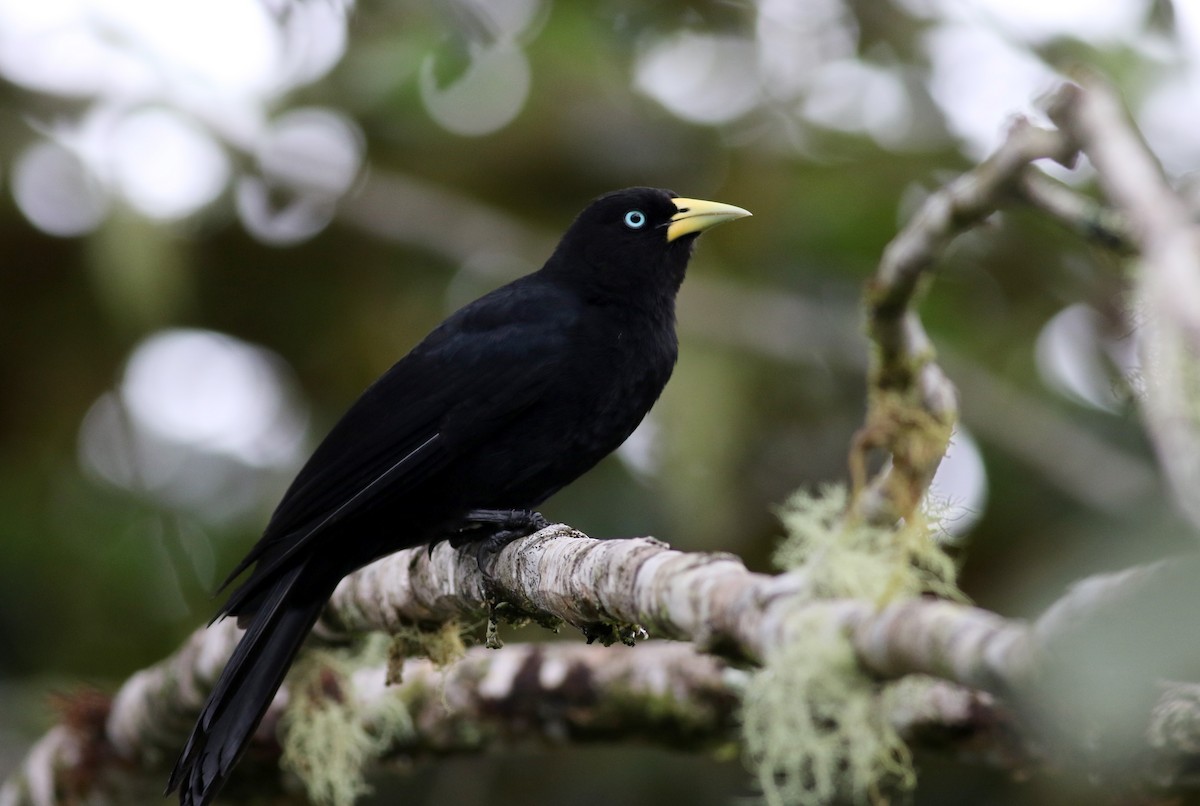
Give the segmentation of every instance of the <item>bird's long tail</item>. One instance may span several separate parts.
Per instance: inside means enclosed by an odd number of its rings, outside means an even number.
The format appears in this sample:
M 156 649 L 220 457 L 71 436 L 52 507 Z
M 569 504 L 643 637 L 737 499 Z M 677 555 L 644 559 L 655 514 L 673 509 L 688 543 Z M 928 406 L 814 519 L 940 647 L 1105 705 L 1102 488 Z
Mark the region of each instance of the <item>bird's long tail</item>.
M 318 617 L 327 597 L 310 593 L 297 584 L 303 569 L 302 565 L 283 575 L 269 590 L 213 689 L 171 774 L 166 794 L 180 788 L 180 806 L 207 806 L 216 795 L 262 719 L 297 652 Z

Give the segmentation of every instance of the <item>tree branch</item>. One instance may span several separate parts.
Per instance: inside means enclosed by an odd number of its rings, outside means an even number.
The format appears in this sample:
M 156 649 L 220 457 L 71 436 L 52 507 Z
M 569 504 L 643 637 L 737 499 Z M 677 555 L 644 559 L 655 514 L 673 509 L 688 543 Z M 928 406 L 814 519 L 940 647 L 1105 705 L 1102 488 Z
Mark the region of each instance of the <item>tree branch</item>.
M 1037 693 L 1044 654 L 1088 614 L 1125 606 L 1125 598 L 1152 588 L 1168 567 L 1163 564 L 1087 581 L 1074 588 L 1032 626 L 964 605 L 928 599 L 909 600 L 878 610 L 870 603 L 813 600 L 802 571 L 774 577 L 748 572 L 731 556 L 682 554 L 649 539 L 597 541 L 555 527 L 505 547 L 490 567 L 495 578 L 485 585 L 474 557 L 441 544 L 430 557 L 423 548 L 399 553 L 361 571 L 343 583 L 323 618 L 323 638 L 345 631 L 410 630 L 413 621 L 483 618 L 501 597 L 542 609 L 536 616 L 580 623 L 605 638 L 616 634 L 598 614 L 603 610 L 684 637 L 703 636 L 708 645 L 745 658 L 767 651 L 767 642 L 798 640 L 789 630 L 815 615 L 848 631 L 860 664 L 878 678 L 914 680 L 905 693 L 882 700 L 892 723 L 906 739 L 952 750 L 971 760 L 1024 768 L 1036 753 L 1037 737 L 1015 721 L 1000 701 L 1018 702 Z M 425 660 L 406 660 L 399 685 L 386 686 L 384 666 L 366 667 L 332 683 L 321 677 L 320 696 L 355 703 L 354 714 L 368 732 L 382 731 L 383 756 L 476 752 L 507 736 L 539 741 L 644 740 L 681 748 L 710 748 L 731 741 L 743 673 L 685 644 L 651 642 L 630 650 L 570 645 L 514 646 L 495 652 L 476 649 L 442 671 Z M 141 769 L 158 771 L 177 747 L 240 632 L 231 620 L 197 632 L 172 657 L 131 677 L 110 703 L 87 698 L 35 747 L 0 797 L 0 804 L 52 803 L 42 795 L 68 787 L 129 788 Z M 1200 729 L 1192 688 L 1168 689 L 1149 718 L 1143 750 L 1160 760 L 1154 767 L 1157 786 L 1180 786 L 1200 759 Z M 256 741 L 274 757 L 274 729 L 286 709 L 296 707 L 295 678 L 274 703 Z M 699 630 L 696 609 L 705 595 L 684 596 L 670 578 L 714 597 L 702 608 L 713 627 Z M 540 573 L 566 562 L 575 573 Z M 604 580 L 595 592 L 586 592 L 585 579 Z M 404 719 L 385 718 L 399 702 Z M 931 682 L 913 674 L 939 677 L 948 682 Z
M 1065 164 L 1074 159 L 1075 148 L 1056 132 L 1036 127 L 1023 117 L 1015 119 L 1002 146 L 984 162 L 928 197 L 910 223 L 887 245 L 878 268 L 866 289 L 868 334 L 873 348 L 869 378 L 869 402 L 866 422 L 851 446 L 850 468 L 856 494 L 852 513 L 873 523 L 890 524 L 913 513 L 920 504 L 948 446 L 957 413 L 957 394 L 954 386 L 934 360 L 934 351 L 915 309 L 924 283 L 940 255 L 954 238 L 984 220 L 1009 199 L 1022 174 L 1033 160 L 1049 158 Z M 886 450 L 892 460 L 868 483 L 866 476 L 867 454 L 878 447 Z
M 683 553 L 650 538 L 598 541 L 560 525 L 510 544 L 485 566 L 491 578 L 486 581 L 474 559 L 441 544 L 430 553 L 423 548 L 398 552 L 347 578 L 338 588 L 321 623 L 332 634 L 396 629 L 415 623 L 489 618 L 500 601 L 514 616 L 534 618 L 542 623 L 564 622 L 603 642 L 629 639 L 644 629 L 655 637 L 689 641 L 709 651 L 735 659 L 761 663 L 773 648 L 798 639 L 794 633 L 809 611 L 851 632 L 864 668 L 883 679 L 921 672 L 985 690 L 1006 691 L 1005 680 L 1027 674 L 1027 631 L 988 612 L 963 605 L 925 599 L 903 602 L 880 610 L 871 602 L 820 599 L 816 579 L 804 569 L 776 576 L 752 573 L 733 555 Z
M 1200 406 L 1200 236 L 1184 201 L 1170 188 L 1159 165 L 1130 122 L 1115 92 L 1096 76 L 1088 76 L 1082 86 L 1066 83 L 1045 102 L 1049 116 L 1082 148 L 1096 168 L 1101 188 L 1130 223 L 1131 236 L 1142 260 L 1135 287 L 1139 309 L 1136 313 L 1146 383 L 1142 407 L 1146 426 L 1175 493 L 1176 500 L 1195 525 L 1200 521 Z
M 1050 217 L 1079 236 L 1123 256 L 1130 256 L 1137 252 L 1128 223 L 1122 215 L 1077 192 L 1039 170 L 1028 168 L 1019 174 L 1015 189 L 1021 200 Z

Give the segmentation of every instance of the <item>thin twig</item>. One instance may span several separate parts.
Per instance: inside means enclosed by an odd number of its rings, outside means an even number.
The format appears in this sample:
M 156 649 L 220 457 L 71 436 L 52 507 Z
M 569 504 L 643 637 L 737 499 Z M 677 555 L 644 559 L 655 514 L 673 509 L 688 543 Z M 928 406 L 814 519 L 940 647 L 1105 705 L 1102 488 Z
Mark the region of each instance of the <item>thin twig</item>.
M 1015 188 L 1021 199 L 1034 208 L 1046 214 L 1079 236 L 1119 255 L 1130 256 L 1137 252 L 1128 223 L 1123 216 L 1056 180 L 1034 167 L 1030 167 L 1020 173 Z

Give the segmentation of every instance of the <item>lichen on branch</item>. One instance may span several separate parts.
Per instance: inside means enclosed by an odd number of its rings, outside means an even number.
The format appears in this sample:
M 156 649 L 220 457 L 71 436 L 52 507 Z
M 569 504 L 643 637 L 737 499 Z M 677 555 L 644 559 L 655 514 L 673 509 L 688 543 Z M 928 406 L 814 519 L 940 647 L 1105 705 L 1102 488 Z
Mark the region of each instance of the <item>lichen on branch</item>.
M 748 682 L 743 707 L 743 731 L 746 756 L 769 805 L 885 801 L 888 794 L 913 788 L 916 778 L 909 749 L 877 704 L 888 684 L 867 674 L 858 662 L 853 642 L 843 626 L 826 618 L 820 611 L 811 610 L 794 615 L 788 641 L 771 649 Z M 958 598 L 954 565 L 931 536 L 937 525 L 915 516 L 898 530 L 846 517 L 847 494 L 841 487 L 827 487 L 818 494 L 796 493 L 779 513 L 787 534 L 775 555 L 775 563 L 784 570 L 804 569 L 814 599 L 866 601 L 880 607 L 929 593 Z

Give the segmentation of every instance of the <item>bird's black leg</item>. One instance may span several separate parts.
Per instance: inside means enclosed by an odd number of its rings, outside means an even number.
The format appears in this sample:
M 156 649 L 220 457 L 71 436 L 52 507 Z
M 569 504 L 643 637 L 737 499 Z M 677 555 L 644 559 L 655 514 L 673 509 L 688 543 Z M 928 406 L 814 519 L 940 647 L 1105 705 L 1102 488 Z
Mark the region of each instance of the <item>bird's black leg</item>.
M 550 526 L 548 522 L 538 511 L 522 509 L 502 510 L 486 509 L 470 510 L 463 519 L 466 523 L 489 524 L 496 525 L 506 530 L 523 532 L 522 537 Z
M 509 510 L 479 509 L 469 511 L 460 519 L 454 534 L 449 537 L 451 545 L 457 548 L 467 543 L 486 541 L 492 550 L 497 550 L 513 540 L 532 534 L 549 526 L 548 522 L 538 511 L 519 509 Z
M 474 543 L 478 563 L 482 569 L 487 558 L 498 552 L 514 540 L 534 533 L 549 526 L 549 522 L 537 511 L 520 509 L 508 510 L 479 509 L 467 512 L 460 521 L 456 533 L 449 537 L 450 544 L 455 548 Z

